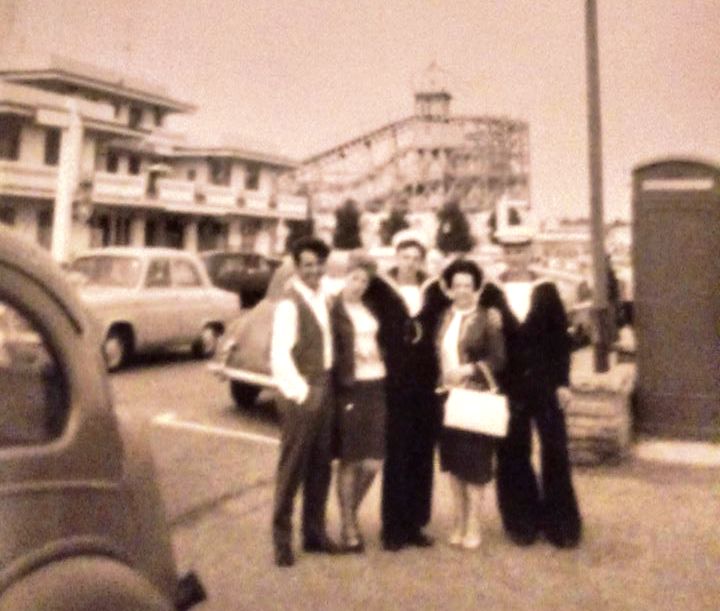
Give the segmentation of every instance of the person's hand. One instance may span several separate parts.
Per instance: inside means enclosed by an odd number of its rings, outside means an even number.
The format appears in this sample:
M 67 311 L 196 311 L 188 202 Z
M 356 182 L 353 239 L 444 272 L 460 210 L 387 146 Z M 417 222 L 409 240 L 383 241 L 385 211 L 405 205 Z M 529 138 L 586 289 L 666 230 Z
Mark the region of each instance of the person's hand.
M 466 364 L 460 366 L 445 373 L 444 378 L 444 384 L 451 386 L 456 386 L 461 384 L 475 372 L 472 364 Z
M 561 410 L 566 411 L 570 404 L 572 400 L 572 393 L 570 389 L 566 386 L 562 386 L 557 389 L 557 396 L 559 405 Z

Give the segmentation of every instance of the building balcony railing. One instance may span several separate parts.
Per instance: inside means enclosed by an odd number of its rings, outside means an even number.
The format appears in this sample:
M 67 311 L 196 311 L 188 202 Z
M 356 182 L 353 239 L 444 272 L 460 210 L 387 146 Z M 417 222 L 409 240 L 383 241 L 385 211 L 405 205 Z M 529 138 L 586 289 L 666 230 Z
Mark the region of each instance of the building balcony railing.
M 307 197 L 288 194 L 278 194 L 276 197 L 278 215 L 285 218 L 293 218 L 295 219 L 306 218 L 308 206 Z
M 158 199 L 164 202 L 191 204 L 195 204 L 196 183 L 191 181 L 163 178 L 157 178 L 155 188 Z
M 207 184 L 202 185 L 198 185 L 198 192 L 202 194 L 204 203 L 208 205 L 232 208 L 237 206 L 238 191 L 235 187 Z
M 111 173 L 98 171 L 94 173 L 92 196 L 94 201 L 104 201 L 109 200 L 116 201 L 141 202 L 145 196 L 147 179 L 145 176 Z
M 48 197 L 54 197 L 57 181 L 57 168 L 52 166 L 34 165 L 16 161 L 0 160 L 0 193 L 23 194 Z
M 250 211 L 267 212 L 270 210 L 270 197 L 268 194 L 259 192 L 246 191 L 242 196 L 245 208 Z

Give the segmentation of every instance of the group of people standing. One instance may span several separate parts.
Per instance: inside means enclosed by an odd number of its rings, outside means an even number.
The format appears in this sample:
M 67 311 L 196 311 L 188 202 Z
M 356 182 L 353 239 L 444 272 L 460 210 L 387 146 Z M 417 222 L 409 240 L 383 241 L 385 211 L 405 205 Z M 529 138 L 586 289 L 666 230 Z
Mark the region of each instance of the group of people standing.
M 295 558 L 292 545 L 293 504 L 299 488 L 303 489 L 302 528 L 303 550 L 309 553 L 361 553 L 365 546 L 358 520 L 358 510 L 377 473 L 382 470 L 381 539 L 384 550 L 432 546 L 434 541 L 424 530 L 431 518 L 435 447 L 439 447 L 441 469 L 448 473 L 453 501 L 453 527 L 447 542 L 470 550 L 481 546 L 485 487 L 497 473 L 498 503 L 504 527 L 511 540 L 520 545 L 532 544 L 542 532 L 557 547 L 574 547 L 581 538 L 581 521 L 571 479 L 562 403 L 566 400 L 571 347 L 564 310 L 555 285 L 522 278 L 521 257 L 510 258 L 506 288 L 520 294 L 520 284 L 527 285 L 527 316 L 514 312 L 504 290 L 491 283 L 483 283 L 483 271 L 472 261 L 460 258 L 449 264 L 438 277 L 428 277 L 423 270 L 426 248 L 412 231 L 395 236 L 396 267 L 380 275 L 374 261 L 361 253 L 349 256 L 344 287 L 337 296 L 327 297 L 321 282 L 330 247 L 315 237 L 300 238 L 291 248 L 296 271 L 274 313 L 270 358 L 273 375 L 278 384 L 282 431 L 273 513 L 273 540 L 276 565 L 291 566 Z M 494 376 L 509 399 L 511 415 L 506 439 L 442 427 L 443 401 L 452 386 L 487 387 Z M 337 489 L 341 520 L 341 541 L 336 542 L 327 535 L 325 515 L 333 458 L 338 458 Z M 531 423 L 535 421 L 541 443 L 542 476 L 539 483 L 531 463 Z

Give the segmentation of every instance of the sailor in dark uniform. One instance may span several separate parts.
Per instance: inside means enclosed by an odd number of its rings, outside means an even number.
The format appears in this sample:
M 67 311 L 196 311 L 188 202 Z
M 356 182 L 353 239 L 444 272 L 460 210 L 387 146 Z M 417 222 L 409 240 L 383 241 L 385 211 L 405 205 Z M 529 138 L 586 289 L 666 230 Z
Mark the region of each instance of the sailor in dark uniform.
M 435 388 L 438 372 L 434 346 L 435 329 L 441 312 L 449 302 L 436 280 L 431 279 L 421 270 L 426 251 L 423 238 L 411 229 L 397 233 L 394 240 L 398 264 L 384 277 L 376 276 L 366 292 L 368 301 L 381 302 L 378 308 L 380 328 L 379 335 L 387 365 L 386 391 L 387 395 L 387 441 L 382 492 L 382 540 L 385 550 L 396 551 L 407 546 L 429 547 L 434 541 L 422 530 L 430 521 L 434 463 L 434 450 L 440 428 L 439 409 Z
M 491 284 L 487 285 L 481 297 L 482 306 L 497 308 L 501 313 L 507 353 L 506 368 L 499 381 L 509 397 L 511 416 L 508 433 L 498 446 L 496 483 L 498 503 L 504 529 L 512 541 L 519 545 L 533 544 L 542 532 L 550 543 L 560 548 L 575 547 L 580 542 L 582 526 L 578 505 L 572 482 L 565 419 L 562 408 L 569 399 L 569 379 L 571 344 L 566 313 L 555 284 L 537 277 L 529 268 L 531 252 L 529 239 L 516 236 L 503 244 L 508 268 L 501 276 L 502 288 Z M 541 472 L 537 477 L 531 462 L 533 424 L 540 440 Z

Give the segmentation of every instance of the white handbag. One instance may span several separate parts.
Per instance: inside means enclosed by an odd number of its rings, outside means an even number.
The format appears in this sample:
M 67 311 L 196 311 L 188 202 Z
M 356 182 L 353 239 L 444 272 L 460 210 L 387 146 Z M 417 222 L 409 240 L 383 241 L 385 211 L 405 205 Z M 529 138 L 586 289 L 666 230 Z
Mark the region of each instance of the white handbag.
M 444 418 L 443 423 L 445 427 L 479 433 L 496 437 L 506 437 L 509 418 L 509 411 L 507 397 L 500 393 L 491 370 L 482 362 L 481 368 L 490 386 L 489 390 L 477 390 L 461 387 L 451 387 L 444 408 Z

